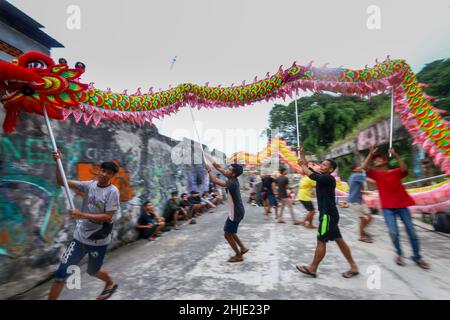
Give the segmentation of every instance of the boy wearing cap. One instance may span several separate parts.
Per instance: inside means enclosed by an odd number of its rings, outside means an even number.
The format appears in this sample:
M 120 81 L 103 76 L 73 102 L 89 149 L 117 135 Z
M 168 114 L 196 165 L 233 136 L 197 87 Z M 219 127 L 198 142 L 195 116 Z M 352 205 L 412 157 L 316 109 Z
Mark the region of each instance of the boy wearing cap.
M 424 269 L 430 269 L 429 263 L 425 262 L 420 254 L 420 249 L 419 240 L 415 231 L 411 216 L 408 207 L 415 205 L 414 201 L 409 195 L 400 180 L 404 178 L 408 175 L 408 170 L 407 166 L 395 151 L 393 147 L 388 150 L 395 158 L 399 164 L 399 168 L 389 170 L 388 163 L 388 159 L 383 155 L 377 152 L 376 146 L 371 146 L 367 157 L 361 166 L 366 172 L 366 176 L 376 181 L 380 200 L 383 211 L 385 222 L 389 230 L 389 234 L 396 250 L 397 255 L 395 259 L 396 264 L 404 267 L 403 254 L 401 247 L 397 222 L 397 217 L 400 217 L 404 224 L 413 250 L 413 261 L 420 267 Z M 368 169 L 370 160 L 376 169 Z
M 237 235 L 238 226 L 244 217 L 245 212 L 241 197 L 239 182 L 237 178 L 242 174 L 243 170 L 242 166 L 238 164 L 232 164 L 225 170 L 215 162 L 211 161 L 215 169 L 228 178 L 226 182 L 217 178 L 216 174 L 212 172 L 211 168 L 205 163 L 205 168 L 209 175 L 211 182 L 225 188 L 228 196 L 228 201 L 230 209 L 229 217 L 227 219 L 224 228 L 224 236 L 227 241 L 235 253 L 235 255 L 229 258 L 228 262 L 239 262 L 243 261 L 243 256 L 248 250 L 242 243 Z
M 70 188 L 83 192 L 83 203 L 81 211 L 77 209 L 69 210 L 70 216 L 78 221 L 74 232 L 73 239 L 62 256 L 60 265 L 55 274 L 55 280 L 51 288 L 48 298 L 53 301 L 58 298 L 64 286 L 65 280 L 72 274 L 68 269 L 73 266 L 77 266 L 85 255 L 88 254 L 88 267 L 87 271 L 89 275 L 94 276 L 106 283 L 104 289 L 97 299 L 102 300 L 109 298 L 115 291 L 118 286 L 109 275 L 106 269 L 102 268 L 104 257 L 106 253 L 107 247 L 112 238 L 113 218 L 114 214 L 120 209 L 120 195 L 119 191 L 110 181 L 119 170 L 117 166 L 114 162 L 103 162 L 97 175 L 97 180 L 87 181 L 82 181 L 68 180 L 68 184 Z M 63 183 L 58 167 L 56 170 L 56 183 L 62 187 Z M 53 157 L 55 161 L 61 157 L 61 152 L 53 152 Z

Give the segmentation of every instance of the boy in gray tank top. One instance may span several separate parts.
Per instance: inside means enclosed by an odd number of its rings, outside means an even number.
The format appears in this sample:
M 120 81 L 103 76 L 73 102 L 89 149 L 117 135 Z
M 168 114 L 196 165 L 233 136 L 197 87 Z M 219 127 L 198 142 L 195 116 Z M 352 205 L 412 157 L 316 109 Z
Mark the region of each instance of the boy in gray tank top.
M 110 181 L 119 170 L 117 166 L 114 162 L 103 162 L 100 166 L 100 170 L 96 180 L 88 181 L 82 181 L 68 180 L 68 184 L 70 188 L 83 192 L 83 202 L 81 211 L 77 209 L 69 210 L 70 217 L 77 220 L 73 239 L 62 256 L 60 265 L 54 276 L 54 282 L 51 288 L 48 298 L 53 300 L 58 298 L 64 286 L 66 280 L 71 274 L 70 269 L 78 265 L 84 256 L 88 253 L 88 266 L 87 271 L 89 275 L 94 276 L 106 283 L 104 289 L 97 299 L 102 300 L 109 298 L 115 291 L 119 285 L 111 278 L 106 269 L 102 268 L 104 258 L 108 245 L 111 241 L 114 215 L 120 210 L 120 195 L 119 191 Z M 56 171 L 56 181 L 59 186 L 64 185 L 58 168 Z M 59 151 L 52 154 L 55 160 L 62 157 Z

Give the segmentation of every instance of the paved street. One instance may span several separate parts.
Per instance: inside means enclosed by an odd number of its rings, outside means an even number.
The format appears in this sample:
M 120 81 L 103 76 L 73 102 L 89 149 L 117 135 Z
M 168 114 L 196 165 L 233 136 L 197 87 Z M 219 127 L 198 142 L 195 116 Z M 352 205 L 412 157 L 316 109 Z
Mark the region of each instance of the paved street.
M 329 243 L 326 256 L 318 271 L 318 279 L 308 278 L 296 270 L 295 264 L 308 263 L 312 258 L 315 247 L 316 231 L 292 225 L 285 211 L 286 224 L 277 224 L 272 220 L 264 221 L 262 208 L 247 206 L 246 216 L 239 229 L 240 238 L 250 249 L 242 263 L 226 263 L 232 252 L 224 238 L 222 228 L 227 214 L 225 205 L 199 218 L 197 225 L 183 225 L 179 231 L 166 232 L 155 242 L 141 240 L 111 252 L 106 259 L 106 266 L 120 283 L 118 290 L 111 299 L 450 299 L 450 238 L 420 227 L 416 228 L 421 241 L 423 255 L 431 264 L 431 271 L 423 271 L 409 259 L 405 267 L 397 266 L 393 261 L 394 253 L 382 217 L 377 215 L 369 231 L 375 238 L 375 242 L 370 244 L 357 241 L 357 218 L 347 209 L 341 209 L 341 230 L 360 268 L 360 275 L 352 279 L 344 279 L 340 274 L 348 268 L 346 262 L 335 243 Z M 61 299 L 94 299 L 102 288 L 102 282 L 86 275 L 84 266 L 80 290 L 64 290 Z M 26 299 L 45 299 L 51 283 L 46 283 L 17 298 Z M 368 281 L 368 268 L 371 273 L 379 267 L 380 280 L 378 289 L 372 287 L 378 282 Z M 400 225 L 404 251 L 411 256 L 411 247 L 407 241 L 404 227 Z M 304 209 L 299 205 L 295 205 L 297 216 L 304 216 Z

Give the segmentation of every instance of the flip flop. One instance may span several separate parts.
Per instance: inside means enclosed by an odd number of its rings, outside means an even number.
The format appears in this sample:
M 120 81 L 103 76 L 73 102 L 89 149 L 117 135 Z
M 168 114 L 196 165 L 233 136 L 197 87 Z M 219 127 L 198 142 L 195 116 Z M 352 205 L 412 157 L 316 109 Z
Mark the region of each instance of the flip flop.
M 351 278 L 355 276 L 359 275 L 359 272 L 347 271 L 343 273 L 342 274 L 343 277 L 349 279 L 347 278 Z
M 430 266 L 426 262 L 422 260 L 417 260 L 419 261 L 415 261 L 416 264 L 423 269 L 428 270 L 430 269 Z
M 403 259 L 397 257 L 395 260 L 395 263 L 400 266 L 405 266 L 406 264 L 403 260 Z
M 314 278 L 318 277 L 317 276 L 317 274 L 312 272 L 305 266 L 296 266 L 297 270 L 304 274 L 308 275 Z
M 234 256 L 232 257 L 231 257 L 226 261 L 232 263 L 238 262 L 242 262 L 243 260 L 243 258 L 239 259 Z
M 373 240 L 369 238 L 360 238 L 359 241 L 369 243 L 373 243 Z
M 103 290 L 101 294 L 97 297 L 97 300 L 105 300 L 112 296 L 117 289 L 118 288 L 118 284 L 116 284 L 111 287 L 111 288 Z
M 247 247 L 246 250 L 242 251 L 241 250 L 241 255 L 243 255 L 249 251 L 249 250 Z

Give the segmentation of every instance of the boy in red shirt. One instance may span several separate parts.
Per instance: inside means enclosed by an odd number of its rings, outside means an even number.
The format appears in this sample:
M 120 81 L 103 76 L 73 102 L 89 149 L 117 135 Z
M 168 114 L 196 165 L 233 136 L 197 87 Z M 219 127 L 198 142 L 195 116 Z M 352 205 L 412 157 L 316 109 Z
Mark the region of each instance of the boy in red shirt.
M 404 178 L 408 175 L 408 168 L 392 147 L 389 151 L 398 161 L 400 167 L 390 170 L 387 165 L 388 160 L 384 155 L 377 153 L 377 147 L 371 146 L 367 157 L 361 167 L 366 171 L 366 176 L 372 179 L 376 182 L 386 224 L 389 230 L 389 234 L 397 252 L 396 263 L 401 266 L 405 265 L 403 260 L 397 223 L 397 217 L 399 215 L 405 226 L 414 254 L 412 258 L 417 265 L 424 269 L 429 269 L 429 265 L 422 259 L 420 253 L 419 240 L 416 234 L 410 213 L 408 207 L 415 204 L 414 200 L 409 196 L 400 180 Z M 367 169 L 371 158 L 373 166 L 378 170 L 371 169 Z

